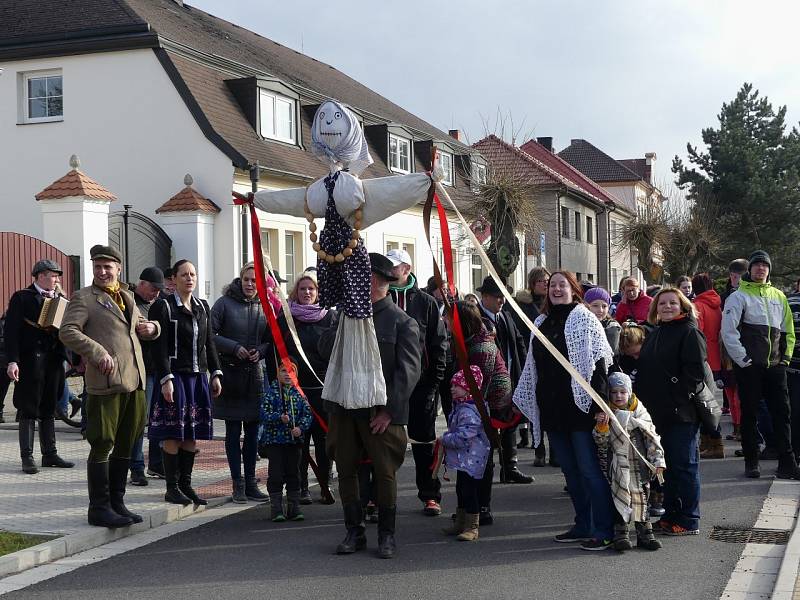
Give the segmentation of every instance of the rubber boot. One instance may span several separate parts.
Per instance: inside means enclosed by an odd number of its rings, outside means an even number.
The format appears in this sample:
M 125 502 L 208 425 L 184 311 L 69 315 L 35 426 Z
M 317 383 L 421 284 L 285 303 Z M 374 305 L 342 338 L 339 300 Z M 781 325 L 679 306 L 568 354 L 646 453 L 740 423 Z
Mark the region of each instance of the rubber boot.
M 465 513 L 465 517 L 464 530 L 455 538 L 459 541 L 477 541 L 479 537 L 479 519 L 480 517 L 479 513 Z
M 464 531 L 466 514 L 463 508 L 457 508 L 454 519 L 453 523 L 450 527 L 442 529 L 442 532 L 446 535 L 450 536 L 454 535 L 458 535 Z
M 20 419 L 18 434 L 22 467 L 22 471 L 27 474 L 36 474 L 39 470 L 36 465 L 33 456 L 33 447 L 35 431 L 35 421 L 31 419 Z
M 141 515 L 132 512 L 128 510 L 124 503 L 124 497 L 126 489 L 127 475 L 130 464 L 130 459 L 112 458 L 109 459 L 109 479 L 110 501 L 111 508 L 118 514 L 131 519 L 135 523 L 140 523 L 144 520 Z
M 178 486 L 179 471 L 177 454 L 170 454 L 163 451 L 163 464 L 165 473 L 166 485 L 166 493 L 164 498 L 167 503 L 180 504 L 186 506 L 191 504 L 191 500 L 182 493 Z
M 700 459 L 721 459 L 725 458 L 724 449 L 722 438 L 714 438 L 708 437 L 706 444 L 706 448 L 700 454 Z
M 539 446 L 534 449 L 535 458 L 533 464 L 534 467 L 544 467 L 547 465 L 546 456 L 546 452 L 544 442 L 540 442 Z
M 627 523 L 614 523 L 614 531 L 613 546 L 616 551 L 623 552 L 632 549 L 632 545 L 629 536 L 629 528 Z
M 396 552 L 395 530 L 396 506 L 379 506 L 378 511 L 378 553 L 379 557 L 384 559 L 393 558 Z
M 244 493 L 247 499 L 257 502 L 266 502 L 269 500 L 269 496 L 263 493 L 259 488 L 255 477 L 245 479 L 245 484 Z
M 179 448 L 177 456 L 179 468 L 178 487 L 182 493 L 196 505 L 207 505 L 207 501 L 199 497 L 191 485 L 193 468 L 195 460 L 196 452 L 186 450 Z
M 89 496 L 88 523 L 94 526 L 113 528 L 125 527 L 133 523 L 132 518 L 118 514 L 111 507 L 110 502 L 109 479 L 109 463 L 104 461 L 99 463 L 87 463 L 87 480 Z
M 644 522 L 636 522 L 635 525 L 637 537 L 637 547 L 652 551 L 660 549 L 662 545 L 654 536 L 652 525 L 650 521 L 646 521 Z
M 299 490 L 294 490 L 296 491 L 287 492 L 287 518 L 291 521 L 304 521 L 304 515 L 300 509 L 300 494 Z
M 274 522 L 286 522 L 286 517 L 283 508 L 283 495 L 281 491 L 277 493 L 270 493 L 270 519 Z
M 365 532 L 365 526 L 362 508 L 360 502 L 343 503 L 344 520 L 347 531 L 346 537 L 336 548 L 336 554 L 350 554 L 362 550 L 366 547 L 367 543 Z
M 63 459 L 57 454 L 56 446 L 55 423 L 53 418 L 43 419 L 39 421 L 39 437 L 42 456 L 42 467 L 69 468 L 74 467 L 74 463 Z
M 798 466 L 793 453 L 791 452 L 787 452 L 779 457 L 777 470 L 776 471 L 775 476 L 780 479 L 800 479 L 800 468 Z

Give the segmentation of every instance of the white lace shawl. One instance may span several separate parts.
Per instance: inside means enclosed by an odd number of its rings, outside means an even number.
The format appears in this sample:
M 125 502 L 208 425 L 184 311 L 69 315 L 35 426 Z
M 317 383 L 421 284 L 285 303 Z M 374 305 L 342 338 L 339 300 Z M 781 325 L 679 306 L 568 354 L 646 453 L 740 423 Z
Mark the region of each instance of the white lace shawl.
M 613 359 L 613 352 L 609 345 L 602 325 L 595 315 L 580 303 L 570 312 L 565 325 L 565 337 L 569 362 L 587 382 L 590 382 L 597 361 L 604 358 L 607 369 Z M 536 447 L 540 442 L 540 420 L 539 409 L 536 398 L 536 389 L 538 378 L 536 364 L 533 357 L 532 344 L 535 337 L 531 335 L 531 345 L 528 350 L 525 366 L 513 395 L 513 402 L 530 421 Z M 571 384 L 575 405 L 587 414 L 592 403 L 591 397 L 573 378 Z M 548 315 L 540 315 L 533 323 L 538 329 Z

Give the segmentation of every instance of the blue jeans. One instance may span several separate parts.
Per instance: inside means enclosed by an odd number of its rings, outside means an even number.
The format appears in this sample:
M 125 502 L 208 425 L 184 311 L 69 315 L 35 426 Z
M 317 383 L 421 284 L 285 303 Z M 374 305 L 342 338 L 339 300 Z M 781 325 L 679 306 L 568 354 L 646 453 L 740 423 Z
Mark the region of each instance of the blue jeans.
M 143 472 L 145 468 L 143 449 L 144 432 L 134 443 L 130 465 L 130 470 Z M 145 393 L 147 404 L 148 423 L 152 404 L 155 382 L 155 376 L 147 375 L 145 385 Z M 158 442 L 149 442 L 149 462 L 151 466 L 161 464 L 160 451 Z
M 575 512 L 575 525 L 573 530 L 576 535 L 610 540 L 613 536 L 614 508 L 609 484 L 599 464 L 598 452 L 590 431 L 559 432 L 547 431 L 552 452 L 559 463 L 566 480 L 567 486 Z
M 242 462 L 244 462 L 244 475 L 246 480 L 251 480 L 255 478 L 255 467 L 258 448 L 258 439 L 259 421 L 249 421 L 225 420 L 225 427 L 226 431 L 225 444 L 226 455 L 232 479 L 237 480 L 242 478 Z M 244 429 L 244 441 L 240 443 L 242 429 Z
M 700 516 L 699 504 L 700 496 L 699 456 L 697 435 L 699 427 L 698 423 L 678 423 L 659 429 L 667 467 L 664 473 L 664 513 L 663 520 L 669 523 L 679 525 L 687 529 L 698 529 Z

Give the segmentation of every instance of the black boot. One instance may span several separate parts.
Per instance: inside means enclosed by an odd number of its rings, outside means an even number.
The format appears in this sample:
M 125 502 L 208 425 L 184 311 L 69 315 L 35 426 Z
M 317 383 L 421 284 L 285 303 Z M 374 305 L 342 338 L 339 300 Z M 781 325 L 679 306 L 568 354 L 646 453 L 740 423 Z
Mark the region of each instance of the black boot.
M 479 526 L 485 526 L 492 525 L 494 521 L 490 506 L 484 506 L 480 507 L 479 516 Z
M 286 517 L 283 508 L 283 492 L 270 493 L 270 519 L 274 522 L 286 522 Z
M 393 558 L 396 552 L 395 531 L 396 506 L 379 506 L 378 510 L 379 514 L 378 519 L 378 554 L 380 558 Z
M 35 421 L 31 419 L 23 419 L 19 419 L 19 429 L 18 434 L 22 467 L 22 471 L 27 474 L 35 474 L 39 471 L 33 458 L 33 448 L 35 429 Z
M 787 452 L 779 457 L 778 461 L 778 465 L 775 476 L 780 479 L 793 479 L 797 480 L 800 479 L 800 468 L 798 466 L 793 453 L 791 452 Z
M 530 439 L 529 430 L 526 426 L 526 428 L 520 428 L 519 431 L 520 437 L 520 441 L 516 444 L 517 449 L 522 449 L 530 447 Z
M 536 446 L 534 453 L 535 457 L 533 464 L 534 467 L 543 467 L 547 466 L 545 445 L 542 440 L 537 448 Z
M 245 482 L 244 493 L 247 499 L 257 502 L 265 502 L 269 501 L 269 496 L 263 493 L 259 488 L 255 477 L 246 477 Z
M 517 467 L 515 463 L 511 463 L 501 468 L 501 476 L 500 474 L 501 483 L 508 483 L 529 484 L 534 481 L 534 477 L 522 473 Z
M 207 505 L 207 501 L 199 497 L 191 485 L 191 480 L 196 453 L 193 451 L 187 451 L 180 448 L 177 455 L 178 459 L 179 469 L 178 487 L 183 494 L 187 497 L 196 505 Z
M 614 523 L 614 529 L 613 546 L 616 551 L 623 552 L 632 549 L 632 545 L 629 536 L 629 527 L 627 523 Z
M 113 458 L 109 459 L 108 475 L 109 479 L 110 501 L 111 508 L 119 515 L 130 518 L 135 523 L 140 523 L 144 520 L 139 514 L 133 513 L 127 509 L 124 503 L 124 497 L 126 489 L 127 475 L 130 463 L 129 459 Z
M 637 547 L 646 549 L 650 551 L 654 551 L 660 549 L 662 546 L 660 542 L 655 539 L 651 522 L 649 520 L 644 522 L 636 522 L 635 525 L 637 536 Z
M 69 468 L 75 467 L 73 462 L 63 460 L 57 453 L 56 446 L 55 429 L 54 418 L 44 419 L 39 421 L 39 436 L 42 455 L 42 467 Z
M 178 468 L 178 454 L 170 454 L 165 451 L 163 454 L 163 464 L 165 473 L 166 485 L 166 493 L 164 498 L 167 503 L 180 504 L 186 506 L 191 504 L 191 500 L 182 493 L 178 486 L 179 469 Z
M 90 525 L 112 528 L 124 527 L 132 524 L 133 520 L 127 516 L 120 515 L 111 508 L 109 486 L 109 462 L 93 463 L 89 462 L 87 466 L 87 479 L 90 502 L 88 512 L 88 521 Z
M 296 490 L 294 491 L 287 491 L 287 518 L 291 521 L 304 521 L 304 515 L 300 508 L 300 492 Z
M 343 505 L 344 518 L 347 531 L 345 539 L 336 547 L 336 554 L 350 554 L 365 548 L 367 544 L 367 540 L 365 534 L 365 527 L 362 508 L 359 502 L 347 503 Z
M 745 476 L 749 478 L 760 478 L 760 473 L 759 460 L 757 456 L 755 457 L 745 457 Z

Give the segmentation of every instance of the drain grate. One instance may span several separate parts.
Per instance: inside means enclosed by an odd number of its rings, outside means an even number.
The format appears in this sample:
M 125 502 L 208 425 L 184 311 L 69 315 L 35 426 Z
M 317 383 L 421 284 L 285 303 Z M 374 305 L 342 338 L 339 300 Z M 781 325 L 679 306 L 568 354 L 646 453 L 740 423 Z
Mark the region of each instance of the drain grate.
M 783 545 L 787 544 L 792 530 L 781 530 L 757 528 L 742 528 L 714 526 L 710 535 L 710 539 L 731 543 L 754 543 Z

